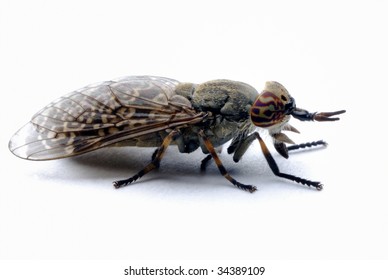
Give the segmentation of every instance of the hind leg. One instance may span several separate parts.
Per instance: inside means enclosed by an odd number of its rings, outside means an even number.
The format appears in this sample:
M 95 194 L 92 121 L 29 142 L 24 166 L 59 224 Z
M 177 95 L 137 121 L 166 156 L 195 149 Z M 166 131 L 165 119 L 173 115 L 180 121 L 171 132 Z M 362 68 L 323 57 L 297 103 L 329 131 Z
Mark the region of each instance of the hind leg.
M 113 182 L 113 184 L 115 188 L 119 188 L 127 185 L 137 180 L 146 174 L 154 169 L 158 168 L 167 148 L 174 139 L 176 137 L 181 133 L 177 130 L 173 130 L 164 138 L 162 144 L 154 153 L 152 157 L 152 161 L 144 168 L 138 172 L 138 173 L 131 177 L 126 179 Z

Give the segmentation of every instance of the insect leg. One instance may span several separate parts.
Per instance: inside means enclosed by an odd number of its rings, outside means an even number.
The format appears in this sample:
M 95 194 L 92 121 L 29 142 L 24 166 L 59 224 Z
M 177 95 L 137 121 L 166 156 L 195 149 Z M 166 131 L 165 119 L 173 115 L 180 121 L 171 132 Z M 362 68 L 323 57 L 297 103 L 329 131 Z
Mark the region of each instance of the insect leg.
M 240 160 L 247 150 L 252 143 L 256 138 L 256 137 L 254 133 L 249 135 L 241 141 L 241 143 L 234 152 L 233 159 L 236 163 Z
M 319 146 L 326 146 L 328 145 L 325 141 L 321 140 L 317 141 L 316 141 L 304 143 L 288 146 L 287 149 L 288 151 L 300 149 L 309 148 Z
M 201 162 L 201 163 L 200 167 L 201 171 L 205 171 L 207 167 L 210 163 L 211 158 L 212 160 L 212 154 L 211 156 L 210 154 L 206 156 Z
M 127 179 L 117 181 L 113 182 L 113 184 L 115 188 L 119 188 L 127 185 L 137 180 L 152 170 L 158 168 L 160 164 L 160 162 L 164 155 L 166 150 L 169 145 L 180 132 L 177 130 L 172 130 L 163 140 L 162 144 L 156 151 L 155 155 L 150 163 L 144 168 L 135 175 Z
M 234 185 L 241 189 L 251 192 L 251 193 L 257 190 L 255 186 L 242 184 L 234 179 L 226 170 L 217 154 L 217 153 L 213 145 L 203 131 L 199 131 L 199 136 L 201 137 L 206 148 L 209 152 L 214 160 L 221 174 L 229 181 Z
M 275 148 L 278 152 L 281 155 L 285 158 L 288 159 L 289 155 L 288 152 L 294 150 L 308 148 L 319 146 L 325 146 L 328 144 L 322 140 L 320 140 L 318 141 L 310 142 L 298 144 L 290 145 L 291 146 L 286 146 L 285 143 L 281 142 L 275 142 L 274 145 Z
M 206 171 L 207 166 L 211 163 L 212 156 L 209 154 L 204 158 L 203 158 L 201 162 L 200 169 L 202 171 Z M 221 153 L 222 151 L 222 146 L 217 148 L 216 147 L 216 152 Z
M 261 137 L 260 136 L 258 132 L 254 133 L 260 144 L 263 153 L 272 171 L 276 176 L 284 178 L 289 180 L 294 181 L 303 185 L 312 186 L 316 188 L 317 190 L 321 190 L 323 186 L 320 182 L 307 180 L 293 175 L 287 174 L 280 172 L 280 171 L 274 159 L 270 153 L 265 143 Z
M 156 156 L 158 152 L 159 148 L 155 149 L 155 150 L 152 155 L 151 159 L 152 161 L 155 160 Z

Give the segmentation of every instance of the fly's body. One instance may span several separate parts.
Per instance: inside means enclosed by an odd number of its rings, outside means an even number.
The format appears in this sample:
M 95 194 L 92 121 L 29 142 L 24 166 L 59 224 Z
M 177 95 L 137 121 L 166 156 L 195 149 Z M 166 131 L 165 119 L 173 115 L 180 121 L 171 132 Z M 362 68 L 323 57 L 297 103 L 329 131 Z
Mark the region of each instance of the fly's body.
M 321 189 L 321 183 L 300 178 L 292 175 L 281 173 L 259 134 L 255 130 L 257 126 L 268 130 L 273 139 L 275 148 L 283 157 L 288 158 L 288 150 L 326 144 L 321 141 L 289 146 L 285 143 L 294 144 L 282 131 L 286 130 L 297 132 L 288 122 L 291 116 L 301 120 L 333 121 L 339 119 L 329 117 L 346 112 L 344 110 L 330 113 L 312 114 L 305 110 L 297 108 L 294 100 L 283 86 L 276 82 L 267 82 L 264 91 L 260 94 L 252 87 L 244 83 L 227 80 L 216 80 L 197 85 L 192 83 L 181 83 L 172 79 L 150 76 L 132 76 L 88 86 L 70 93 L 51 103 L 32 117 L 31 121 L 19 130 L 10 140 L 9 147 L 12 153 L 21 158 L 32 160 L 48 160 L 74 156 L 112 145 L 150 147 L 158 147 L 154 154 L 151 162 L 134 176 L 124 180 L 113 182 L 117 188 L 131 183 L 158 166 L 169 144 L 176 144 L 181 153 L 190 153 L 199 148 L 207 155 L 200 168 L 204 169 L 209 160 L 213 158 L 223 176 L 237 187 L 253 192 L 257 188 L 237 182 L 226 170 L 214 149 L 232 140 L 228 150 L 235 162 L 239 161 L 254 139 L 258 139 L 265 157 L 275 175 L 303 184 Z

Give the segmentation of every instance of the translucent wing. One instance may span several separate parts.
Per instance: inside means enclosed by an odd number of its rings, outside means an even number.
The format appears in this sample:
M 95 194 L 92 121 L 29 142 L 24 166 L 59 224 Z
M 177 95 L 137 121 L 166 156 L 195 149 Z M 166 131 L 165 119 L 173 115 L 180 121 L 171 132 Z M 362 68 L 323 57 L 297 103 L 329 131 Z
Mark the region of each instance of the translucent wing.
M 133 76 L 92 85 L 70 93 L 53 102 L 34 115 L 31 121 L 19 130 L 11 139 L 9 143 L 10 150 L 18 157 L 33 160 L 46 160 L 72 156 L 90 151 L 125 140 L 185 124 L 202 121 L 203 113 L 196 113 L 191 107 L 191 103 L 185 98 L 174 93 L 175 88 L 178 82 L 167 78 L 147 76 Z

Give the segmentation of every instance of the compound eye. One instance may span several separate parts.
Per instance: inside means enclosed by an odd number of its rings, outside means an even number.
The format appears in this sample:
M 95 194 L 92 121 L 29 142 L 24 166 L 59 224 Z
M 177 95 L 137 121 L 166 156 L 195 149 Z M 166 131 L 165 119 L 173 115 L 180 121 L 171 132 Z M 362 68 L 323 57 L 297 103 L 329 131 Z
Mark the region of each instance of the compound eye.
M 250 116 L 252 121 L 254 125 L 260 127 L 265 128 L 273 126 L 282 122 L 287 113 L 286 107 L 289 102 L 286 97 L 287 96 L 282 95 L 280 96 L 268 91 L 264 91 L 259 95 L 254 103 L 251 108 L 250 112 Z

